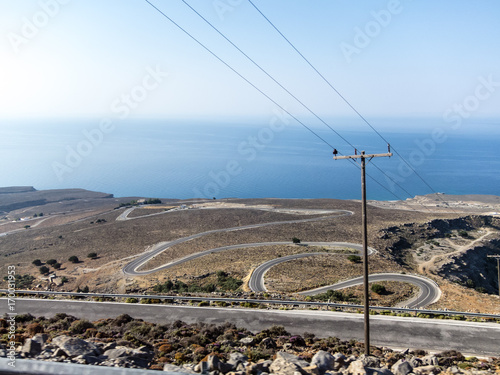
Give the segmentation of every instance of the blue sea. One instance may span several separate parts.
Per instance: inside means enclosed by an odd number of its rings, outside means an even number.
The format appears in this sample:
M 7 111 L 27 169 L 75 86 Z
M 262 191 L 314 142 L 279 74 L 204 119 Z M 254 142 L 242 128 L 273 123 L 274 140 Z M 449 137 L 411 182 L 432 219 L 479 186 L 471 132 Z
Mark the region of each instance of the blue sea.
M 195 120 L 133 120 L 114 122 L 105 119 L 6 121 L 0 122 L 0 186 L 32 185 L 37 189 L 80 188 L 110 193 L 118 197 L 137 196 L 186 199 L 195 197 L 210 198 L 238 197 L 243 198 L 275 197 L 282 198 L 325 198 L 360 199 L 360 169 L 353 161 L 332 159 L 332 145 L 343 154 L 354 154 L 354 149 L 329 129 L 318 125 L 311 126 L 312 132 L 277 115 L 266 119 L 213 121 Z M 500 161 L 497 153 L 500 137 L 500 121 L 493 120 L 451 124 L 439 119 L 376 119 L 372 123 L 398 154 L 390 158 L 376 158 L 367 165 L 368 199 L 393 200 L 437 192 L 452 194 L 500 194 Z M 368 153 L 386 153 L 387 146 L 380 136 L 357 120 L 337 119 L 330 122 L 336 124 L 335 130 L 358 150 L 364 150 Z M 398 155 L 402 155 L 411 168 Z

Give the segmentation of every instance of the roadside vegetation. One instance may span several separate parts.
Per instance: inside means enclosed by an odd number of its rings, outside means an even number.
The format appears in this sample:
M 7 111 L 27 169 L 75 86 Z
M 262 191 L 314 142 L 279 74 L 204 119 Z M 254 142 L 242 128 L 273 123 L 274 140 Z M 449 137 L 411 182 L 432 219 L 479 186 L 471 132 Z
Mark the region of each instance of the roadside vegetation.
M 157 284 L 153 286 L 153 291 L 157 293 L 208 293 L 226 291 L 237 291 L 243 283 L 243 281 L 233 277 L 223 271 L 217 271 L 216 276 L 217 278 L 215 283 L 210 283 L 205 285 L 201 285 L 194 283 L 189 283 L 189 284 L 176 280 L 173 281 L 169 279 L 162 284 Z

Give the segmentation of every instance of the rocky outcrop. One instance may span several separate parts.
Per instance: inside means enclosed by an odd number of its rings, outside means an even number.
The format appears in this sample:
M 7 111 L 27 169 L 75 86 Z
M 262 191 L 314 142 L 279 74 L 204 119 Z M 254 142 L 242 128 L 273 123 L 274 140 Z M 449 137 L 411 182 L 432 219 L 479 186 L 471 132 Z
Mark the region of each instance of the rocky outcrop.
M 84 340 L 77 338 L 64 335 L 55 337 L 51 342 L 58 347 L 69 357 L 76 357 L 81 355 L 83 356 L 88 355 L 92 356 L 98 354 L 98 348 L 93 344 Z

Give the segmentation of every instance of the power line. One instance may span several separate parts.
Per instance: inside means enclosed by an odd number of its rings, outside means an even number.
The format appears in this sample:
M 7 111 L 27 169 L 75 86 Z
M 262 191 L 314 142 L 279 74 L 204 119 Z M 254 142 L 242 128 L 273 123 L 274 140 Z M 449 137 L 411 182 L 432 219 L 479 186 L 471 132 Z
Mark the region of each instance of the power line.
M 251 62 L 261 71 L 301 105 L 315 117 L 332 131 L 345 142 L 349 145 L 354 149 L 357 148 L 344 137 L 334 129 L 325 121 L 296 96 L 292 93 L 278 81 L 270 74 L 259 64 L 247 54 L 233 42 L 223 33 L 218 29 L 209 21 L 195 9 L 185 0 L 181 1 L 188 7 L 199 17 L 206 23 L 215 31 L 236 49 Z M 395 181 L 389 176 L 380 168 L 374 164 L 374 165 L 384 176 L 390 180 L 410 197 L 413 196 L 408 191 Z M 396 197 L 401 200 L 398 196 L 391 192 Z M 373 177 L 369 176 L 371 178 L 376 181 Z M 385 187 L 379 183 L 379 185 Z
M 158 8 L 148 0 L 144 0 L 146 2 L 164 17 L 167 19 L 204 49 L 237 75 L 273 103 L 313 134 L 331 148 L 334 149 L 334 147 L 330 144 L 322 137 L 315 132 L 287 110 L 268 95 L 251 82 L 227 63 L 221 58 L 202 43 L 186 30 L 178 24 Z
M 365 117 L 333 86 L 329 80 L 324 77 L 324 76 L 295 46 L 274 24 L 269 18 L 265 16 L 261 10 L 251 1 L 253 0 L 248 0 L 249 2 L 256 10 L 282 37 L 302 58 L 330 87 L 369 127 L 387 144 L 391 143 L 383 137 L 381 133 L 377 131 Z M 394 153 L 400 157 L 401 159 L 415 174 L 432 192 L 437 193 L 430 185 L 411 165 L 398 151 L 393 148 Z M 438 197 L 441 201 L 445 203 L 445 201 Z
M 259 88 L 236 70 L 206 46 L 190 33 L 162 11 L 148 0 L 145 0 L 147 3 L 165 18 L 178 28 L 209 53 L 251 86 L 291 117 L 314 135 L 333 150 L 335 148 L 322 137 L 301 121 Z M 402 202 L 403 200 L 371 176 L 368 176 L 383 188 Z M 332 131 L 333 131 L 343 139 L 337 132 L 330 127 Z M 355 161 L 353 164 L 360 168 Z M 399 186 L 394 180 L 393 182 Z M 277 83 L 277 80 L 272 79 Z M 345 141 L 350 144 L 346 139 Z M 290 95 L 294 96 L 290 92 Z M 391 177 L 385 175 L 389 178 Z

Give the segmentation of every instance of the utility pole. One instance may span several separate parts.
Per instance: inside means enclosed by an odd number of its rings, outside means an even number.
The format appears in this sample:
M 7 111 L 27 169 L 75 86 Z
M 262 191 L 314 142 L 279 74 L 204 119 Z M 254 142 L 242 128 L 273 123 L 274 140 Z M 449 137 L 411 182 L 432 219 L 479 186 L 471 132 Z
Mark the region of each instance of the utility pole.
M 335 148 L 333 152 L 334 155 L 333 160 L 346 159 L 352 159 L 356 161 L 356 163 L 359 158 L 361 162 L 361 176 L 362 198 L 362 230 L 363 252 L 363 257 L 364 301 L 364 323 L 365 345 L 365 355 L 370 355 L 370 335 L 369 312 L 369 286 L 368 277 L 369 273 L 368 260 L 367 222 L 366 199 L 366 180 L 365 176 L 366 160 L 367 158 L 369 163 L 374 157 L 390 157 L 393 155 L 390 151 L 390 145 L 388 145 L 388 153 L 382 154 L 365 154 L 364 150 L 358 155 L 357 150 L 355 150 L 355 155 L 343 156 L 337 156 L 338 152 Z
M 487 255 L 488 258 L 496 258 L 497 262 L 498 278 L 498 287 L 499 291 L 498 292 L 500 297 L 500 255 Z

